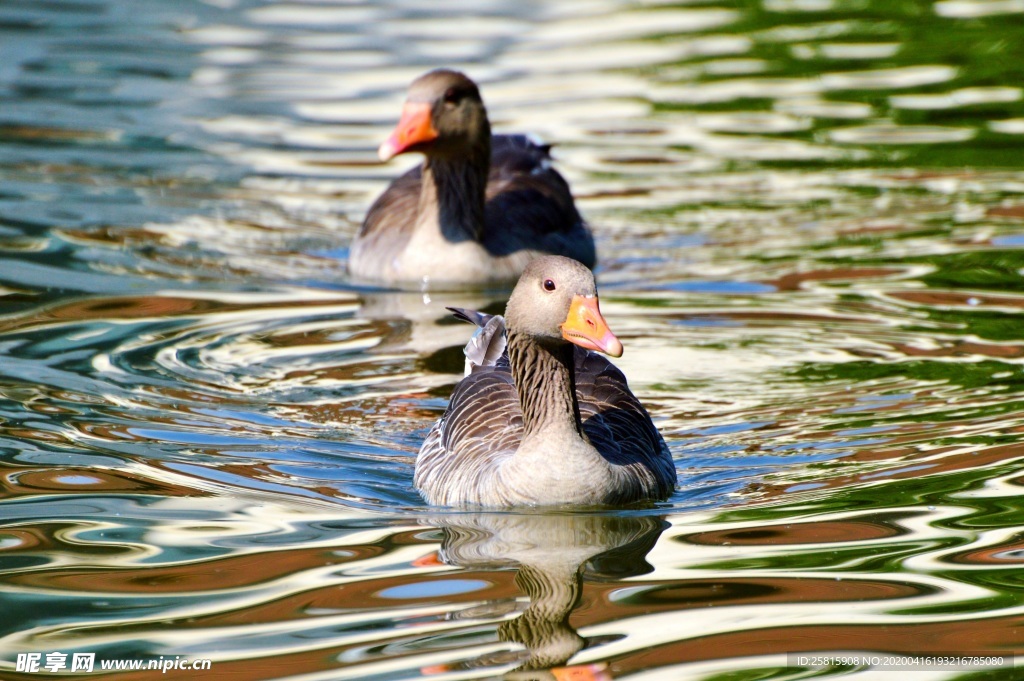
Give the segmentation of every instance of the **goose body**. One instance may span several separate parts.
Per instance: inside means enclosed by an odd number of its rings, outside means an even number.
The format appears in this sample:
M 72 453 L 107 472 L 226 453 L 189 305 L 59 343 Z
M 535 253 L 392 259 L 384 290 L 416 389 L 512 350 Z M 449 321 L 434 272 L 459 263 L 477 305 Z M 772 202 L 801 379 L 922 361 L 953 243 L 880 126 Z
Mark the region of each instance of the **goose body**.
M 515 281 L 532 258 L 549 253 L 567 255 L 593 267 L 595 251 L 592 235 L 576 209 L 567 181 L 552 167 L 548 148 L 523 135 L 492 136 L 486 112 L 476 84 L 459 72 L 439 69 L 426 74 L 412 83 L 403 114 L 393 134 L 379 148 L 384 161 L 400 153 L 423 152 L 426 161 L 395 180 L 371 207 L 350 250 L 350 271 L 356 279 L 391 284 L 483 284 Z
M 594 350 L 618 356 L 622 347 L 600 316 L 591 271 L 576 262 L 555 256 L 541 257 L 528 266 L 511 297 L 505 318 L 466 311 L 455 314 L 481 327 L 467 348 L 467 376 L 456 386 L 445 414 L 430 431 L 416 459 L 415 484 L 429 503 L 449 506 L 590 505 L 621 504 L 667 498 L 675 487 L 676 471 L 668 448 L 639 400 L 632 393 L 622 372 Z M 551 292 L 544 289 L 549 282 L 556 287 Z

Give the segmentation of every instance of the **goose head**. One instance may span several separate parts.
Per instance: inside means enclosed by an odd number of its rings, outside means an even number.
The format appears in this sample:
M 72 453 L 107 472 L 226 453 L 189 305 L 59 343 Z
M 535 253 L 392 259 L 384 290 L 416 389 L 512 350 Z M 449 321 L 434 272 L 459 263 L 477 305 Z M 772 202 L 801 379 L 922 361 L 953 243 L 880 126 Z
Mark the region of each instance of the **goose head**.
M 457 157 L 474 148 L 485 148 L 489 154 L 490 128 L 485 107 L 476 84 L 461 72 L 444 69 L 439 69 L 427 73 L 415 80 L 410 86 L 400 119 L 392 133 L 379 148 L 378 154 L 383 162 L 397 155 L 410 152 L 421 152 L 430 157 Z
M 622 344 L 610 330 L 600 311 L 595 280 L 592 272 L 584 265 L 574 260 L 560 256 L 545 256 L 533 260 L 526 268 L 510 297 L 505 316 L 510 333 L 523 333 L 541 345 L 557 345 L 570 343 L 619 358 L 623 351 Z

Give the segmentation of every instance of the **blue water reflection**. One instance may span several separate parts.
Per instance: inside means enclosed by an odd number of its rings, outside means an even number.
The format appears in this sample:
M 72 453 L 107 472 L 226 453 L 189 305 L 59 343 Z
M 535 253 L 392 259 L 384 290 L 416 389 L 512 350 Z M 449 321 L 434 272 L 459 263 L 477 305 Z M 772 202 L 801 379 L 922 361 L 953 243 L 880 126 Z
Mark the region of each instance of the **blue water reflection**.
M 1020 3 L 959 0 L 928 3 L 766 1 L 761 3 L 389 2 L 83 0 L 0 4 L 0 605 L 0 677 L 17 679 L 17 652 L 95 652 L 99 658 L 209 657 L 223 678 L 734 678 L 877 677 L 883 670 L 788 667 L 786 652 L 873 651 L 904 654 L 1024 652 L 1021 646 L 1021 446 L 1024 175 Z M 627 350 L 619 363 L 668 440 L 681 482 L 667 503 L 619 512 L 437 514 L 411 488 L 414 455 L 460 374 L 467 328 L 448 319 L 444 305 L 501 310 L 507 291 L 396 293 L 350 285 L 345 268 L 348 244 L 372 198 L 413 159 L 378 164 L 374 149 L 395 120 L 408 81 L 440 64 L 464 69 L 480 82 L 496 130 L 535 132 L 547 139 L 597 237 L 602 308 Z M 976 678 L 956 669 L 931 678 Z

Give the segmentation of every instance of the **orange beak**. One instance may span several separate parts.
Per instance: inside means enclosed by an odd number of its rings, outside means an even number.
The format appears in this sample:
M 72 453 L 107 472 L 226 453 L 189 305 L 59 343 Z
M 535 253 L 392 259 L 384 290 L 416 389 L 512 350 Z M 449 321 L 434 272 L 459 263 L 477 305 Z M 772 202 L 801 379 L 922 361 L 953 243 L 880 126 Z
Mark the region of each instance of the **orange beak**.
M 414 146 L 428 143 L 436 139 L 439 134 L 432 124 L 431 117 L 432 110 L 430 104 L 425 102 L 408 102 L 404 105 L 400 119 L 392 133 L 378 149 L 378 155 L 382 161 L 387 161 L 399 154 L 414 150 Z
M 586 349 L 602 352 L 613 357 L 621 357 L 623 350 L 622 344 L 611 331 L 600 312 L 597 296 L 587 297 L 576 295 L 573 299 L 566 320 L 560 327 L 564 339 Z

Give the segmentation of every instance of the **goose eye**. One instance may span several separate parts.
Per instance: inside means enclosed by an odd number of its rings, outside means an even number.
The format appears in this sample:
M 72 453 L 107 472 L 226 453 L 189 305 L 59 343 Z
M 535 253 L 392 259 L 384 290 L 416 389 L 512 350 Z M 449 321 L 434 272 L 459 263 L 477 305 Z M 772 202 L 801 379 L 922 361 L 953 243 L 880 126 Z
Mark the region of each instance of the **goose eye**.
M 459 99 L 459 94 L 455 87 L 451 87 L 446 90 L 443 97 L 445 102 L 450 103 L 456 103 Z
M 550 279 L 546 279 L 543 283 L 543 286 L 546 291 L 553 291 L 556 289 L 556 285 L 554 281 Z

